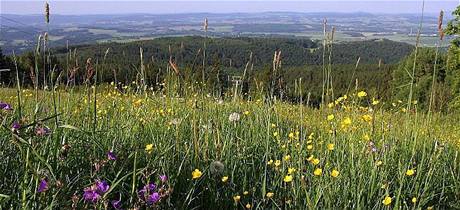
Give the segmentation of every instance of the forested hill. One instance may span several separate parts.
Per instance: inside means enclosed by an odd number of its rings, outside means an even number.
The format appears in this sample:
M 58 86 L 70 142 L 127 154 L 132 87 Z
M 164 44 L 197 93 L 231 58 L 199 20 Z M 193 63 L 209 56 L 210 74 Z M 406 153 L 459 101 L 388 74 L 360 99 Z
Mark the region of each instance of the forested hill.
M 272 64 L 274 50 L 282 50 L 283 66 L 322 65 L 323 54 L 322 41 L 314 41 L 309 39 L 293 38 L 208 38 L 193 36 L 188 37 L 171 37 L 159 38 L 151 40 L 122 43 L 111 43 L 88 45 L 83 45 L 71 47 L 71 49 L 77 49 L 77 53 L 80 58 L 102 58 L 109 47 L 110 48 L 107 63 L 117 64 L 124 63 L 139 62 L 139 48 L 143 47 L 144 57 L 149 61 L 163 63 L 168 61 L 171 56 L 180 65 L 193 63 L 202 61 L 202 53 L 198 53 L 202 49 L 206 40 L 206 46 L 207 62 L 210 64 L 220 63 L 223 67 L 233 67 L 238 68 L 244 66 L 248 59 L 251 52 L 253 53 L 255 66 L 262 66 Z M 381 58 L 383 63 L 396 63 L 409 54 L 412 50 L 413 46 L 403 43 L 382 39 L 384 40 L 373 40 L 337 43 L 332 45 L 332 64 L 353 64 L 361 56 L 360 62 L 364 64 L 377 64 Z M 54 55 L 64 54 L 69 51 L 65 48 L 55 49 Z M 328 60 L 329 50 L 326 53 L 326 60 Z

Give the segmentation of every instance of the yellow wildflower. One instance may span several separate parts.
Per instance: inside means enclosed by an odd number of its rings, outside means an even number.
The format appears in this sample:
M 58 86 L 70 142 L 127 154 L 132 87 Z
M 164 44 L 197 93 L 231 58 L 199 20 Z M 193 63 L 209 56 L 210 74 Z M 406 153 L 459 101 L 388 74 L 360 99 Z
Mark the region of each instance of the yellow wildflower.
M 294 133 L 290 132 L 292 133 L 289 133 L 288 137 L 292 139 L 293 137 L 294 139 Z
M 273 163 L 274 161 L 272 159 L 268 161 L 267 164 L 268 165 L 274 164 Z
M 392 198 L 388 196 L 386 196 L 382 202 L 385 206 L 387 206 L 391 204 L 392 200 Z
M 290 174 L 290 175 L 296 172 L 296 169 L 294 168 L 288 168 L 288 174 Z
M 344 119 L 343 119 L 342 123 L 342 127 L 346 127 L 350 125 L 351 125 L 352 121 L 351 118 L 347 117 Z
M 251 207 L 251 203 L 250 205 L 249 203 L 245 205 L 246 209 L 250 209 Z
M 335 118 L 333 114 L 329 115 L 327 117 L 328 122 L 329 121 L 331 121 Z
M 202 176 L 202 172 L 198 169 L 195 169 L 192 173 L 192 179 L 197 179 L 201 177 Z
M 361 92 L 357 92 L 359 93 L 357 94 L 359 98 L 362 98 L 367 96 L 367 93 L 364 91 L 359 91 Z
M 322 169 L 320 168 L 316 168 L 314 171 L 314 175 L 317 176 L 321 176 L 322 174 Z
M 281 165 L 281 161 L 280 160 L 276 160 L 275 163 L 276 168 L 277 167 Z
M 153 144 L 147 144 L 145 147 L 145 151 L 150 154 L 152 152 L 153 148 Z
M 334 169 L 333 171 L 332 169 L 331 176 L 335 178 L 335 177 L 339 176 L 339 171 L 338 171 Z
M 272 198 L 274 195 L 274 193 L 272 192 L 268 192 L 266 195 L 267 198 Z
M 383 162 L 379 160 L 379 161 L 376 162 L 376 166 L 380 166 L 384 163 Z
M 308 150 L 312 150 L 313 149 L 313 145 L 309 144 L 308 146 L 307 144 L 307 148 Z
M 411 176 L 415 174 L 415 170 L 414 169 L 410 169 L 406 171 L 406 176 Z
M 327 149 L 330 151 L 334 150 L 335 145 L 331 143 L 330 143 L 327 145 Z
M 244 191 L 243 194 L 244 195 L 248 195 L 250 193 L 248 191 Z
M 228 176 L 223 176 L 221 180 L 223 181 L 221 182 L 225 182 L 224 183 L 228 181 Z
M 315 158 L 311 161 L 313 165 L 318 165 L 320 162 L 320 160 L 316 158 Z
M 244 111 L 243 115 L 244 114 L 245 115 L 249 115 L 251 113 L 248 111 Z
M 372 100 L 372 105 L 374 105 L 374 106 L 379 104 L 380 101 L 375 99 Z
M 291 175 L 286 175 L 283 180 L 283 181 L 287 183 L 292 182 L 293 178 Z
M 372 120 L 372 116 L 368 114 L 366 114 L 362 116 L 362 120 L 366 122 L 371 122 Z
M 238 195 L 237 195 L 233 197 L 234 202 L 236 203 L 240 201 L 241 197 Z
M 285 161 L 289 161 L 291 158 L 291 156 L 290 155 L 286 155 L 284 158 Z
M 414 202 L 414 205 L 417 201 L 417 198 L 415 197 L 414 196 L 411 200 L 413 204 Z

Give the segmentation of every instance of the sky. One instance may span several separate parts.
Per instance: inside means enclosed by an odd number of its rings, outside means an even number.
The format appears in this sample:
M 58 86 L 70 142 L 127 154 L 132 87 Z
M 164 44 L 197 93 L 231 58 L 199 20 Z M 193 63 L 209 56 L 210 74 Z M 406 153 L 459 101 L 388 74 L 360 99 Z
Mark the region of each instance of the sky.
M 115 0 L 81 0 L 77 1 L 73 0 L 49 0 L 52 14 L 74 15 L 89 14 L 118 14 L 139 13 L 162 14 L 193 13 L 199 13 L 203 12 L 210 13 L 256 12 L 266 12 L 270 11 L 287 12 L 353 12 L 386 13 L 392 14 L 399 13 L 421 13 L 422 4 L 422 0 L 345 0 L 341 1 L 337 0 L 305 0 L 289 1 L 271 0 L 267 1 L 257 0 L 248 1 L 240 0 L 226 0 L 222 1 L 210 0 L 174 0 L 170 1 L 150 0 L 137 1 Z M 1 14 L 43 14 L 44 0 L 0 0 L 0 10 Z M 435 14 L 442 10 L 449 12 L 453 10 L 460 2 L 460 0 L 426 0 L 425 7 L 425 12 Z

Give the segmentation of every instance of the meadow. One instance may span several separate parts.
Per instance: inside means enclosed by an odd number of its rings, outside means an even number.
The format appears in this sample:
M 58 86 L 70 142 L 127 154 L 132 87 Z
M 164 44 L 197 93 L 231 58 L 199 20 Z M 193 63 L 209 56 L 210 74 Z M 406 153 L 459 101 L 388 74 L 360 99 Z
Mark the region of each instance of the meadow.
M 1 121 L 0 208 L 5 209 L 146 209 L 233 209 L 453 209 L 460 208 L 460 161 L 458 157 L 460 142 L 459 115 L 418 113 L 416 101 L 409 109 L 402 101 L 386 102 L 377 100 L 362 90 L 357 90 L 317 109 L 298 104 L 269 100 L 263 97 L 255 98 L 234 97 L 224 101 L 198 92 L 185 97 L 176 97 L 165 92 L 147 90 L 139 92 L 136 84 L 121 86 L 113 84 L 71 89 L 58 88 L 53 91 L 41 91 L 30 89 L 0 89 L 2 102 Z
M 77 56 L 77 48 L 66 48 L 63 56 L 55 58 L 48 44 L 48 32 L 39 36 L 35 51 L 18 56 L 0 56 L 7 85 L 0 89 L 0 209 L 314 209 L 460 209 L 460 161 L 458 155 L 460 147 L 460 116 L 455 108 L 460 104 L 460 85 L 458 51 L 460 42 L 454 40 L 446 55 L 439 52 L 444 35 L 442 10 L 438 22 L 438 46 L 434 49 L 419 49 L 422 27 L 420 23 L 414 52 L 400 61 L 397 69 L 383 69 L 381 57 L 368 67 L 377 74 L 357 70 L 361 57 L 357 58 L 355 67 L 349 71 L 333 61 L 333 52 L 347 50 L 334 44 L 335 26 L 328 32 L 327 20 L 323 22 L 323 41 L 299 42 L 303 46 L 318 45 L 322 50 L 317 59 L 321 65 L 314 70 L 320 79 L 314 79 L 311 70 L 310 79 L 303 79 L 301 67 L 296 71 L 282 69 L 283 57 L 289 62 L 289 47 L 256 44 L 266 48 L 268 68 L 257 77 L 251 73 L 259 51 L 251 52 L 248 59 L 239 59 L 242 76 L 220 73 L 221 62 L 211 50 L 207 18 L 203 24 L 204 39 L 193 43 L 201 46 L 187 52 L 194 58 L 191 63 L 174 53 L 171 44 L 162 43 L 162 50 L 168 50 L 159 62 L 143 53 L 153 49 L 138 42 L 125 53 L 127 46 L 117 45 L 120 49 L 96 45 L 105 51 L 88 49 L 86 54 Z M 445 33 L 452 35 L 459 34 L 460 6 L 455 19 L 449 23 Z M 394 57 L 396 49 L 383 45 L 377 51 L 364 43 L 353 51 L 378 52 L 391 49 Z M 49 4 L 45 3 L 45 24 L 49 28 L 50 19 Z M 239 51 L 242 47 L 231 43 L 229 51 Z M 366 83 L 377 83 L 377 88 L 364 88 Z M 319 95 L 306 90 L 316 87 Z M 124 57 L 110 57 L 111 51 Z M 127 60 L 127 54 L 139 61 Z M 356 73 L 366 74 L 363 80 Z M 355 56 L 340 56 L 341 60 Z

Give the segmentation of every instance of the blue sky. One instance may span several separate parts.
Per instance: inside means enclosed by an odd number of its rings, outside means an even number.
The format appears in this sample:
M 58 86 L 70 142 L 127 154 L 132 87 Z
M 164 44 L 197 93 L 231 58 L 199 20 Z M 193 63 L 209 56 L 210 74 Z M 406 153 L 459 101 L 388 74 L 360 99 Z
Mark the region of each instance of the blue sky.
M 160 14 L 171 13 L 186 13 L 209 12 L 216 13 L 249 12 L 284 11 L 301 12 L 358 12 L 381 13 L 420 13 L 422 4 L 420 0 L 368 0 L 364 1 L 360 0 L 347 0 L 343 1 L 335 0 L 311 0 L 283 1 L 271 0 L 267 1 L 257 0 L 246 1 L 242 0 L 227 0 L 223 1 L 209 0 L 202 0 L 198 1 L 194 0 L 169 1 L 153 0 L 134 1 L 118 0 L 101 0 L 97 1 L 87 0 L 49 0 L 51 7 L 51 12 L 55 14 L 111 14 L 144 13 Z M 44 0 L 1 0 L 0 5 L 2 14 L 42 14 Z M 437 13 L 441 10 L 450 11 L 459 4 L 459 0 L 427 0 L 425 8 L 427 13 Z

